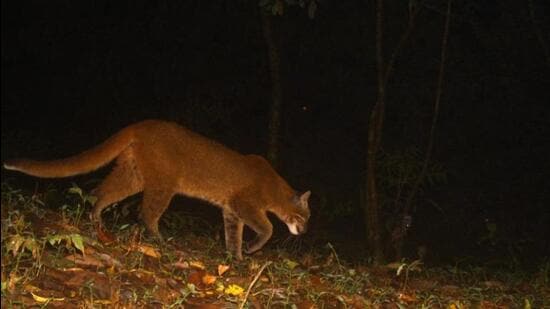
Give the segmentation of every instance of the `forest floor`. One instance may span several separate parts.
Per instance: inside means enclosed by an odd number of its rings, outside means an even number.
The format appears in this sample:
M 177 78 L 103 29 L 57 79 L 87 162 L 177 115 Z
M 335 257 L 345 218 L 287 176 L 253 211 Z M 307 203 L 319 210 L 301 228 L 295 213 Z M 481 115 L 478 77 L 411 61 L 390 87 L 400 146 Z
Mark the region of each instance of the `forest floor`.
M 88 220 L 90 205 L 94 198 L 74 187 L 61 194 L 54 194 L 50 191 L 29 194 L 2 184 L 2 308 L 271 308 L 527 308 L 550 308 L 550 264 L 533 273 L 501 271 L 488 273 L 483 267 L 461 267 L 455 266 L 427 268 L 419 261 L 404 261 L 381 266 L 351 264 L 338 254 L 330 243 L 316 250 L 301 250 L 298 245 L 274 249 L 269 246 L 242 261 L 237 261 L 226 255 L 219 233 L 188 233 L 184 236 L 170 237 L 162 247 L 146 236 L 139 224 L 124 224 L 124 204 L 116 211 L 109 211 L 111 231 L 119 238 L 107 245 L 104 235 L 98 235 Z M 58 204 L 61 198 L 62 207 L 48 207 L 49 204 Z M 179 228 L 181 222 L 172 223 Z

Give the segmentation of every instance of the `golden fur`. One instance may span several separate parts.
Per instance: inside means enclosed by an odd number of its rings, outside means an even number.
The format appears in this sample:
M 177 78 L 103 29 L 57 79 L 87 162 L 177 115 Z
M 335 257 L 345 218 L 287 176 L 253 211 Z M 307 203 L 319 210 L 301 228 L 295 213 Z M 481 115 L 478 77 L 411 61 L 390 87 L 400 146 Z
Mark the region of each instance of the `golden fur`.
M 287 225 L 292 234 L 304 233 L 310 212 L 308 206 L 309 191 L 299 195 L 286 183 L 263 157 L 255 155 L 243 155 L 174 123 L 156 120 L 147 120 L 126 127 L 96 147 L 69 158 L 50 161 L 38 161 L 21 159 L 4 162 L 4 168 L 39 177 L 51 178 L 64 177 L 88 173 L 116 160 L 114 168 L 93 193 L 99 198 L 93 209 L 92 218 L 101 229 L 101 213 L 108 206 L 143 191 L 143 201 L 140 210 L 140 216 L 151 233 L 162 239 L 158 229 L 158 222 L 175 194 L 182 194 L 190 197 L 202 199 L 220 207 L 223 212 L 227 250 L 237 258 L 242 260 L 242 231 L 245 224 L 255 231 L 258 236 L 244 249 L 249 254 L 262 248 L 272 234 L 272 226 L 267 217 L 266 212 L 272 212 Z

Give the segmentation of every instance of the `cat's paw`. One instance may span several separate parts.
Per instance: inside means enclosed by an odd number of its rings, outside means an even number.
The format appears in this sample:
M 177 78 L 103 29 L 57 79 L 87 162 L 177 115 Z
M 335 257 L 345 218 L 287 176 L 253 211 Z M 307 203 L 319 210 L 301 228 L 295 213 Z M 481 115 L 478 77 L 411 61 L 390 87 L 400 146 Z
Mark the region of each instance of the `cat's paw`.
M 251 254 L 257 251 L 258 249 L 259 248 L 255 248 L 254 244 L 250 243 L 245 243 L 244 246 L 243 251 L 247 254 Z

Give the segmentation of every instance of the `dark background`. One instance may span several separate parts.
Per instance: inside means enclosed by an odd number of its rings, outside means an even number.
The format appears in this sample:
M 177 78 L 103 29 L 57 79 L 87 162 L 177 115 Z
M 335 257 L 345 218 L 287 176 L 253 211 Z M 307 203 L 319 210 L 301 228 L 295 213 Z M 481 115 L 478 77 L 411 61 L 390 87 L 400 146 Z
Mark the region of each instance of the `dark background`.
M 130 123 L 149 118 L 173 120 L 241 152 L 266 154 L 271 83 L 258 3 L 254 1 L 23 1 L 2 1 L 2 159 L 22 156 L 45 159 L 67 156 L 91 147 Z M 407 256 L 413 257 L 416 246 L 427 245 L 433 263 L 468 257 L 518 259 L 523 265 L 547 259 L 550 251 L 549 120 L 550 63 L 535 32 L 534 22 L 542 31 L 543 42 L 549 47 L 548 10 L 543 0 L 533 0 L 534 19 L 530 17 L 527 1 L 454 1 L 440 114 L 436 132 L 433 159 L 445 171 L 445 179 L 425 188 L 415 203 L 411 230 L 407 242 Z M 298 190 L 312 189 L 312 226 L 304 241 L 314 246 L 331 241 L 340 252 L 350 258 L 365 258 L 361 199 L 364 177 L 368 115 L 376 99 L 375 32 L 375 10 L 373 1 L 346 1 L 320 0 L 314 19 L 308 18 L 307 10 L 297 6 L 285 7 L 284 15 L 273 18 L 274 37 L 281 51 L 281 75 L 283 83 L 283 108 L 279 172 Z M 446 2 L 424 1 L 414 31 L 399 54 L 387 87 L 387 106 L 382 148 L 387 153 L 417 149 L 416 159 L 422 161 L 431 123 L 445 16 Z M 408 22 L 408 6 L 402 1 L 386 1 L 384 51 L 388 60 Z M 386 206 L 384 216 L 388 221 L 395 213 Z M 488 234 L 487 223 L 497 226 L 496 234 Z M 15 174 L 2 173 L 3 180 L 14 181 Z

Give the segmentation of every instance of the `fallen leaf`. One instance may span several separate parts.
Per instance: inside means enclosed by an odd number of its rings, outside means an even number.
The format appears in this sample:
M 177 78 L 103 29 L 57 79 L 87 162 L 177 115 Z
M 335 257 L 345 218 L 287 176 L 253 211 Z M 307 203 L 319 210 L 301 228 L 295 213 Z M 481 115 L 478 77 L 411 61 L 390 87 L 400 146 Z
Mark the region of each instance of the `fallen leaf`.
M 244 291 L 245 290 L 241 287 L 235 284 L 231 284 L 225 289 L 224 293 L 228 295 L 235 296 L 241 296 Z
M 172 263 L 173 266 L 180 269 L 189 269 L 190 265 L 189 266 L 189 262 L 185 261 L 183 261 L 183 263 L 181 258 L 178 262 Z
M 218 267 L 218 275 L 221 276 L 231 267 L 229 265 L 219 264 Z
M 190 272 L 187 278 L 187 282 L 194 285 L 196 287 L 200 287 L 202 284 L 202 279 L 206 274 L 207 273 L 203 270 L 195 270 Z
M 93 303 L 99 305 L 111 305 L 112 303 L 112 301 L 111 300 L 103 299 L 96 299 L 98 300 L 94 300 Z
M 202 283 L 206 285 L 211 285 L 215 283 L 217 278 L 218 277 L 209 274 L 205 274 L 202 278 Z
M 141 244 L 137 246 L 136 247 L 138 252 L 140 252 L 148 256 L 155 258 L 160 258 L 161 256 L 161 255 L 156 249 L 149 245 Z
M 189 263 L 190 267 L 196 268 L 197 269 L 204 270 L 205 268 L 205 267 L 203 263 L 199 261 L 193 261 Z
M 284 263 L 287 269 L 292 270 L 296 268 L 296 267 L 300 264 L 296 262 L 288 259 L 284 259 Z
M 28 292 L 34 292 L 39 291 L 41 290 L 37 287 L 30 284 L 26 284 L 24 287 L 24 290 Z
M 459 301 L 453 301 L 453 302 L 449 304 L 448 309 L 460 309 L 465 308 L 463 304 Z
M 104 261 L 107 266 L 121 268 L 122 266 L 121 262 L 120 262 L 115 258 L 110 255 L 103 253 L 98 253 L 97 256 L 103 261 Z
M 399 293 L 398 295 L 398 299 L 406 303 L 412 303 L 417 301 L 417 300 L 416 296 L 412 295 L 405 294 L 403 293 Z
M 48 297 L 44 297 L 37 295 L 33 292 L 31 292 L 31 294 L 34 300 L 39 303 L 44 303 L 52 301 L 62 301 L 66 298 L 58 298 Z

